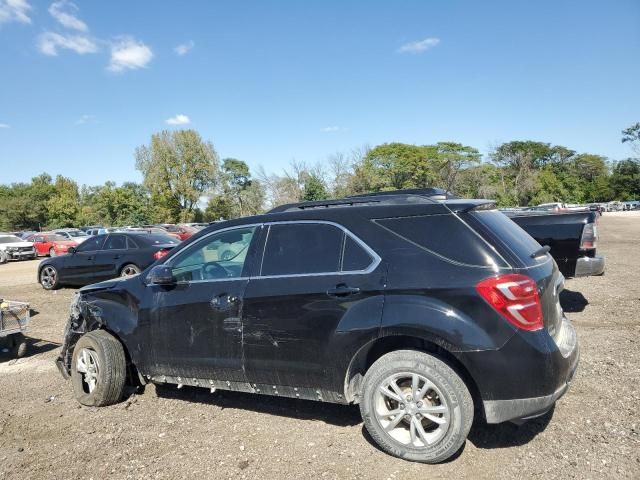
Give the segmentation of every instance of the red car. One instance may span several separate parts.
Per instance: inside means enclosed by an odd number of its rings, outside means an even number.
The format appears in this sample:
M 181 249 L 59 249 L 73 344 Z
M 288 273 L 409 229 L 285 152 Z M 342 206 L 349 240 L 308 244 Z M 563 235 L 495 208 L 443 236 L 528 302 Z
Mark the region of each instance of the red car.
M 69 240 L 62 236 L 54 233 L 46 232 L 40 233 L 28 237 L 27 241 L 33 242 L 38 256 L 49 256 L 53 257 L 67 253 L 70 247 L 77 247 L 78 243 L 74 241 Z
M 185 225 L 162 224 L 160 227 L 165 229 L 170 235 L 173 234 L 177 235 L 182 242 L 192 236 L 196 231 L 190 227 Z

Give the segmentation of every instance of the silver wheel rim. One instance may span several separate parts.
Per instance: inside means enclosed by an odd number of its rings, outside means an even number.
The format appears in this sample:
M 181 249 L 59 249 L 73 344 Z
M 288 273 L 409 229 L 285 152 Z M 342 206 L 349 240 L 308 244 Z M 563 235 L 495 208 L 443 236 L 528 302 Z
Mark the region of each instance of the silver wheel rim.
M 55 285 L 56 281 L 57 275 L 55 268 L 46 266 L 43 270 L 41 274 L 41 284 L 47 288 L 51 288 Z
M 83 348 L 78 355 L 76 362 L 76 371 L 82 375 L 83 386 L 88 393 L 92 393 L 97 384 L 99 371 L 98 358 L 96 352 L 88 348 Z
M 450 410 L 446 400 L 437 386 L 425 376 L 412 372 L 402 372 L 391 375 L 380 383 L 374 395 L 374 411 L 376 420 L 385 432 L 394 440 L 403 445 L 415 448 L 426 448 L 435 444 L 443 438 L 450 426 Z
M 49 253 L 51 257 L 55 257 L 56 255 L 56 253 L 54 249 L 52 247 L 49 252 Z
M 138 269 L 134 266 L 130 265 L 123 268 L 121 276 L 125 277 L 129 276 L 136 275 L 139 273 Z

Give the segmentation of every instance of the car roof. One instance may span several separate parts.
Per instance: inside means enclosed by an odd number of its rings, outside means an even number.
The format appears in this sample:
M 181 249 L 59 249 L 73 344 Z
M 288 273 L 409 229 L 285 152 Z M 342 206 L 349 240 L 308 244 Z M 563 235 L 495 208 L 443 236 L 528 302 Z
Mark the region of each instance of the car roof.
M 273 222 L 314 220 L 333 221 L 340 223 L 351 223 L 354 218 L 373 219 L 394 216 L 437 214 L 449 214 L 480 207 L 485 208 L 494 208 L 495 204 L 493 200 L 477 199 L 460 199 L 445 191 L 438 189 L 411 189 L 363 195 L 331 200 L 308 202 L 301 202 L 279 206 L 264 214 L 234 219 L 211 224 L 199 233 L 200 235 L 221 229 L 230 227 Z

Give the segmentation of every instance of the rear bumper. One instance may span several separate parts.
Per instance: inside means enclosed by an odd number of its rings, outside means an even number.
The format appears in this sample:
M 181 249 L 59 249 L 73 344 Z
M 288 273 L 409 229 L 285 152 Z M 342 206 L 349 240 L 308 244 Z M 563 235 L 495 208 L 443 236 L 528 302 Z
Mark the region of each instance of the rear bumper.
M 552 337 L 545 333 L 540 332 L 539 338 L 546 334 L 547 341 L 539 345 L 543 348 L 531 350 L 527 353 L 527 341 L 523 344 L 515 343 L 512 348 L 507 347 L 507 351 L 503 351 L 504 355 L 492 362 L 495 369 L 499 360 L 502 364 L 499 378 L 494 377 L 491 391 L 481 391 L 486 422 L 491 424 L 509 421 L 519 422 L 542 415 L 552 408 L 556 401 L 566 392 L 576 373 L 579 360 L 579 348 L 576 333 L 568 319 L 564 318 L 556 335 Z
M 605 267 L 605 258 L 599 256 L 593 257 L 589 257 L 585 256 L 578 258 L 576 263 L 575 274 L 576 277 L 583 276 L 596 275 L 600 275 L 604 273 Z

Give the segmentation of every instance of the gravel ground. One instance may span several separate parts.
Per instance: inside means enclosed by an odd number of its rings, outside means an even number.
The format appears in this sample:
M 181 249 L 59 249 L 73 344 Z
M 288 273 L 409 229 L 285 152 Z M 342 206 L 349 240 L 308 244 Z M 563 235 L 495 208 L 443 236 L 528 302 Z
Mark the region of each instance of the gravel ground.
M 19 361 L 0 355 L 0 479 L 48 478 L 284 478 L 357 478 L 390 479 L 462 477 L 485 478 L 640 478 L 640 314 L 640 216 L 606 213 L 599 222 L 600 250 L 608 259 L 606 276 L 568 280 L 562 303 L 578 330 L 582 355 L 577 378 L 552 414 L 517 427 L 511 424 L 492 426 L 475 424 L 463 451 L 454 459 L 442 465 L 428 466 L 395 459 L 379 451 L 364 432 L 357 408 L 228 392 L 209 393 L 198 389 L 150 388 L 120 404 L 105 408 L 83 408 L 73 400 L 70 384 L 62 379 L 54 366 L 73 289 L 45 292 L 35 283 L 36 261 L 0 265 L 0 297 L 30 302 L 35 314 L 32 320 L 30 354 Z

